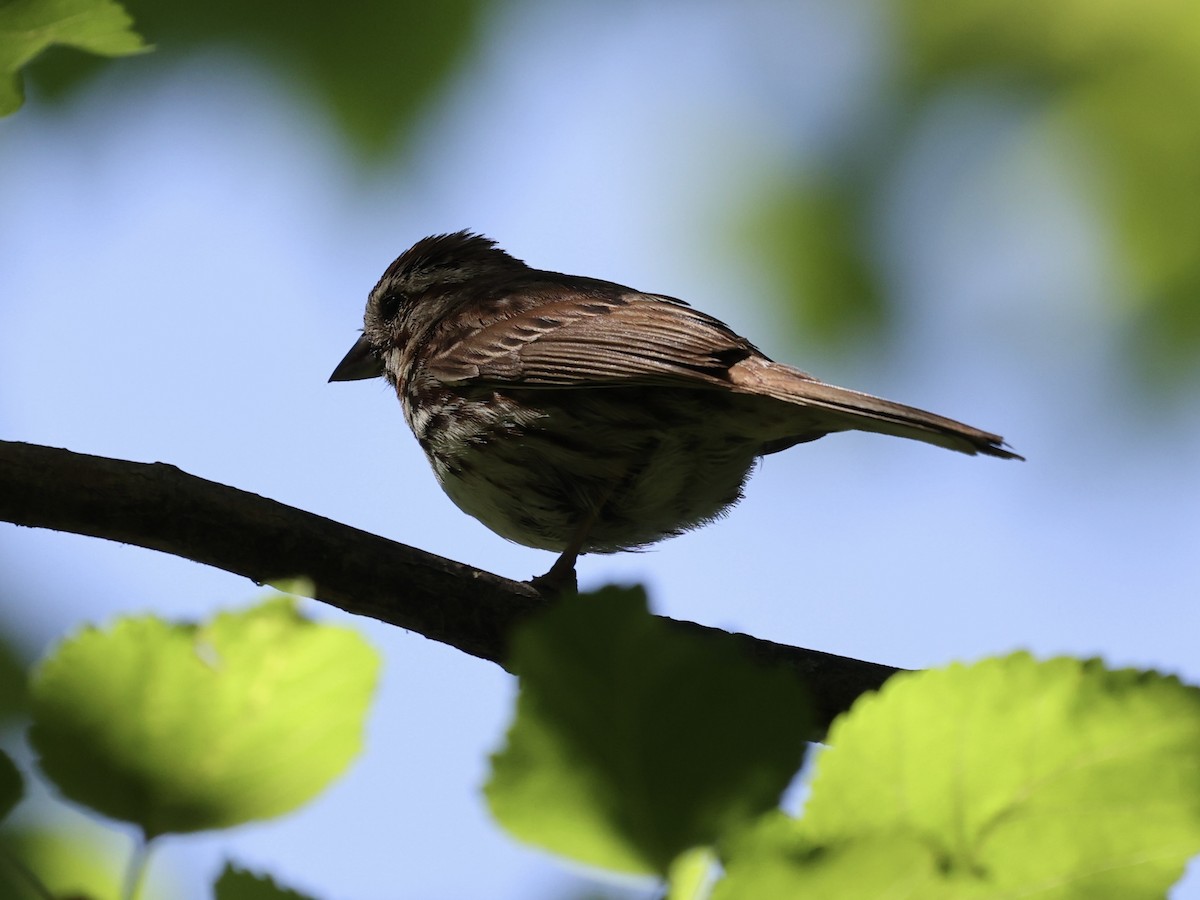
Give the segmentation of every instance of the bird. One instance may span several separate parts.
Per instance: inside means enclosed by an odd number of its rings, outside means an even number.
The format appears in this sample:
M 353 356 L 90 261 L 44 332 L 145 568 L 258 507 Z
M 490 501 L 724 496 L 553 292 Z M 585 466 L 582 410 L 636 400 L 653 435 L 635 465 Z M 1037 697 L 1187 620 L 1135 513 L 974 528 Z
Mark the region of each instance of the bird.
M 821 381 L 798 368 L 773 360 L 726 324 L 674 297 L 641 291 L 608 281 L 533 268 L 481 234 L 465 230 L 422 238 L 392 261 L 367 297 L 362 333 L 328 379 L 336 382 L 382 377 L 396 390 L 405 418 L 443 490 L 460 509 L 509 541 L 560 554 L 548 572 L 531 580 L 543 592 L 558 593 L 575 587 L 577 557 L 639 549 L 719 519 L 742 498 L 745 484 L 758 459 L 837 432 L 856 430 L 906 438 L 973 455 L 1023 459 L 996 434 L 924 410 Z

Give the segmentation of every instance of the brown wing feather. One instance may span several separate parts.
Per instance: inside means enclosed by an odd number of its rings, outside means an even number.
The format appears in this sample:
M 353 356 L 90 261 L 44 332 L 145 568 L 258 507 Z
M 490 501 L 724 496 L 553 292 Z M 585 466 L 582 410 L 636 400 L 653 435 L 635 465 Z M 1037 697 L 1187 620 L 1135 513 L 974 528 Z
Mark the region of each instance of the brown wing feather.
M 717 320 L 671 298 L 630 292 L 606 297 L 569 296 L 488 325 L 472 335 L 467 347 L 463 341 L 446 349 L 427 365 L 427 372 L 446 383 L 480 382 L 520 383 L 525 386 L 568 387 L 656 384 L 725 386 L 730 364 L 759 353 L 755 347 Z
M 910 438 L 970 454 L 979 453 L 1005 458 L 1021 458 L 1004 446 L 1001 436 L 916 408 L 824 383 L 797 369 L 774 362 L 718 320 L 672 298 L 627 291 L 599 296 L 576 295 L 542 304 L 487 326 L 465 342 L 455 343 L 428 364 L 428 373 L 448 384 L 518 384 L 522 386 L 552 388 L 654 385 L 720 388 L 781 401 L 796 410 L 772 441 L 781 447 L 834 432 L 855 429 Z
M 1024 459 L 1006 447 L 1001 436 L 933 413 L 861 392 L 835 386 L 817 380 L 784 364 L 752 358 L 734 366 L 730 374 L 735 390 L 752 394 L 769 396 L 807 410 L 814 423 L 828 432 L 854 429 L 914 439 L 972 455 L 978 453 L 1003 458 Z

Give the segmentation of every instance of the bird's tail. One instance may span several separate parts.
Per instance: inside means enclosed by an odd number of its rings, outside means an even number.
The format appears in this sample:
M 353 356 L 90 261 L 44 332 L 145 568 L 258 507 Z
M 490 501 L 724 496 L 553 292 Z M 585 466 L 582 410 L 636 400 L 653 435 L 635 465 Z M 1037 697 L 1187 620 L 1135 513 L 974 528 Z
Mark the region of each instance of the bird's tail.
M 1003 437 L 942 416 L 860 392 L 824 383 L 795 368 L 758 357 L 749 357 L 729 370 L 736 391 L 763 395 L 792 404 L 804 411 L 796 423 L 796 433 L 780 441 L 780 446 L 812 439 L 834 431 L 858 430 L 892 435 L 921 441 L 968 454 L 981 454 L 1008 459 L 1024 459 L 1004 445 Z

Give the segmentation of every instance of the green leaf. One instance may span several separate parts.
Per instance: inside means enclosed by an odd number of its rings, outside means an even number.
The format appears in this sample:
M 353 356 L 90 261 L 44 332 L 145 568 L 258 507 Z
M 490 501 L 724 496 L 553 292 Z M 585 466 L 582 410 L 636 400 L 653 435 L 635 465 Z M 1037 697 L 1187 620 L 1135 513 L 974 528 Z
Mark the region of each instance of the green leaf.
M 596 594 L 567 600 L 521 629 L 513 643 L 512 664 L 521 681 L 516 715 L 504 749 L 495 756 L 485 795 L 497 820 L 517 838 L 588 864 L 626 872 L 666 874 L 674 858 L 690 848 L 711 845 L 775 805 L 802 760 L 810 721 L 804 693 L 792 674 L 751 664 L 730 642 L 682 632 L 647 614 L 643 590 L 610 588 Z
M 1116 898 L 1162 897 L 1200 847 L 1200 691 L 1155 673 L 1106 670 L 1099 662 L 1062 659 L 1039 663 L 1024 653 L 977 664 L 894 676 L 878 694 L 865 696 L 830 729 L 830 749 L 820 755 L 803 820 L 777 820 L 737 846 L 714 900 L 764 896 L 764 886 L 808 896 Z
M 51 45 L 66 45 L 104 56 L 128 55 L 146 49 L 142 39 L 131 29 L 132 21 L 121 6 L 112 0 L 4 0 L 0 5 L 0 116 L 11 114 L 21 106 L 24 97 L 18 70 Z
M 111 817 L 139 824 L 148 836 L 224 827 L 282 814 L 309 800 L 345 769 L 361 747 L 364 717 L 377 675 L 378 658 L 361 637 L 349 629 L 318 624 L 301 617 L 290 600 L 276 599 L 242 612 L 220 614 L 204 625 L 172 624 L 151 616 L 122 619 L 106 630 L 89 628 L 64 643 L 36 669 L 32 682 L 33 727 L 30 735 L 42 768 L 67 797 Z
M 933 900 L 941 878 L 932 855 L 917 837 L 905 834 L 865 835 L 852 841 L 823 846 L 806 839 L 796 821 L 779 812 L 765 815 L 755 828 L 745 834 L 726 864 L 726 877 L 717 884 L 711 900 L 760 900 L 781 897 L 850 898 L 857 900 Z
M 239 0 L 211 0 L 190 3 L 129 0 L 140 27 L 156 38 L 156 66 L 178 64 L 215 51 L 240 53 L 257 68 L 268 67 L 273 81 L 283 83 L 302 101 L 324 109 L 364 156 L 377 162 L 390 161 L 399 140 L 424 118 L 432 104 L 440 99 L 462 65 L 472 59 L 493 8 L 483 0 L 360 0 L 335 7 L 315 0 L 292 0 L 285 5 Z M 49 100 L 81 85 L 95 68 L 86 57 L 40 59 L 32 76 Z M 142 77 L 160 79 L 163 70 L 146 66 Z
M 77 822 L 51 827 L 45 824 L 0 831 L 0 896 L 7 900 L 40 900 L 48 896 L 65 900 L 79 898 L 90 900 L 118 900 L 122 898 L 120 861 L 128 857 L 128 839 L 91 822 L 82 825 Z M 164 886 L 159 878 L 152 878 L 142 898 L 172 896 L 166 893 L 150 891 Z
M 278 886 L 270 876 L 257 874 L 234 867 L 232 863 L 227 863 L 215 886 L 215 900 L 312 900 L 309 896 Z
M 27 663 L 21 659 L 18 651 L 11 641 L 11 636 L 3 632 L 3 623 L 0 623 L 0 726 L 4 725 L 4 720 L 25 713 L 27 702 L 26 692 L 27 688 Z M 4 604 L 14 598 L 0 597 L 0 605 Z M 15 601 L 8 609 L 15 609 L 21 608 Z
M 0 750 L 0 819 L 4 819 L 22 798 L 24 791 L 23 779 L 20 772 L 9 756 Z
M 684 852 L 674 860 L 668 873 L 669 891 L 664 900 L 703 900 L 707 897 L 717 859 L 715 853 L 709 848 L 699 847 Z

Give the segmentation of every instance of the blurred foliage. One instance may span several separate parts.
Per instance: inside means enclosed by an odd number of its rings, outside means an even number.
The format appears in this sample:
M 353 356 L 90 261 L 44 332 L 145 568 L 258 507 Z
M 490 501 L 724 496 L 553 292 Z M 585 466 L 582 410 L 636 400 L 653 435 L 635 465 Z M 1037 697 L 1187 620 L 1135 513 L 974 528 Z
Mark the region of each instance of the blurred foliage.
M 272 878 L 238 868 L 232 864 L 227 863 L 215 886 L 214 895 L 215 900 L 311 900 L 309 896 L 278 886 Z
M 0 621 L 0 722 L 23 712 L 27 705 L 27 688 L 24 664 L 20 661 L 18 652 L 12 644 L 11 640 L 4 627 L 4 623 Z
M 765 274 L 773 282 L 777 296 L 790 298 L 790 307 L 802 337 L 817 343 L 836 346 L 881 335 L 889 322 L 890 312 L 883 289 L 874 275 L 863 222 L 867 197 L 852 179 L 814 181 L 800 173 L 765 185 L 742 235 L 746 246 L 769 262 Z
M 623 872 L 666 875 L 677 857 L 691 848 L 712 846 L 776 805 L 800 765 L 812 724 L 805 692 L 792 673 L 752 663 L 727 641 L 677 631 L 648 613 L 643 589 L 609 589 L 563 601 L 521 628 L 512 644 L 512 669 L 521 682 L 516 715 L 503 749 L 495 756 L 485 793 L 494 817 L 515 837 L 578 861 Z
M 6 900 L 42 900 L 46 895 L 33 886 L 39 884 L 59 898 L 85 897 L 89 900 L 118 900 L 121 893 L 121 868 L 108 850 L 87 834 L 75 830 L 46 827 L 32 827 L 0 831 L 0 896 Z
M 904 71 L 895 109 L 873 108 L 872 141 L 885 152 L 876 160 L 821 159 L 751 212 L 746 243 L 780 279 L 781 296 L 795 299 L 793 309 L 804 334 L 843 343 L 876 335 L 887 319 L 887 291 L 864 224 L 878 201 L 876 188 L 886 183 L 893 149 L 904 147 L 929 106 L 945 93 L 969 84 L 1008 85 L 1022 96 L 1039 96 L 1042 114 L 1037 127 L 1070 130 L 1087 153 L 1076 169 L 1090 176 L 1090 188 L 1107 214 L 1119 255 L 1115 267 L 1129 283 L 1123 317 L 1137 361 L 1145 372 L 1174 380 L 1196 370 L 1200 341 L 1200 118 L 1193 113 L 1200 108 L 1200 5 L 1190 0 L 1151 0 L 1145 3 L 1098 3 L 1079 0 L 1048 4 L 1025 0 L 971 0 L 962 4 L 933 0 L 893 0 L 888 5 Z
M 697 900 L 708 897 L 718 861 L 717 855 L 710 848 L 698 847 L 687 851 L 679 855 L 673 863 L 668 874 L 668 892 L 664 900 Z
M 23 777 L 10 757 L 0 750 L 0 819 L 3 819 L 22 798 L 24 791 Z
M 931 0 L 896 0 L 918 96 L 926 96 L 959 79 L 998 74 L 1028 82 L 1045 91 L 1049 127 L 1064 125 L 1077 129 L 1084 139 L 1100 171 L 1094 187 L 1109 209 L 1133 284 L 1136 309 L 1129 311 L 1144 362 L 1168 377 L 1195 366 L 1200 335 L 1200 118 L 1194 112 L 1200 108 L 1200 6 L 1191 0 L 1148 0 L 1144 3 L 1102 3 L 1074 0 L 1048 5 L 1026 0 L 977 0 L 957 5 Z
M 24 97 L 19 69 L 49 47 L 61 44 L 107 57 L 135 53 L 144 48 L 142 41 L 130 28 L 130 19 L 121 6 L 109 0 L 3 0 L 0 4 L 0 116 L 8 115 L 20 107 Z
M 359 150 L 376 159 L 392 148 L 477 44 L 485 0 L 444 0 L 434 3 L 417 0 L 363 0 L 334 7 L 318 2 L 271 3 L 260 0 L 131 0 L 125 4 L 139 31 L 156 46 L 154 57 L 135 64 L 148 67 L 175 63 L 195 52 L 226 47 L 243 49 L 255 58 L 277 67 L 300 94 L 320 100 Z M 49 99 L 58 98 L 98 70 L 97 60 L 77 54 L 50 53 L 29 68 L 31 78 Z
M 244 611 L 223 613 L 200 625 L 170 623 L 153 616 L 123 618 L 105 630 L 89 628 L 66 640 L 36 668 L 31 684 L 33 724 L 29 734 L 41 768 L 65 796 L 107 816 L 137 824 L 147 836 L 227 827 L 288 812 L 313 797 L 344 771 L 361 747 L 365 716 L 377 676 L 379 658 L 356 631 L 303 619 L 289 598 L 279 598 Z
M 1155 672 L 1108 669 L 1098 661 L 1060 658 L 1039 662 L 1027 653 L 897 675 L 836 719 L 817 758 L 801 818 L 778 810 L 778 797 L 799 760 L 795 683 L 738 658 L 726 646 L 679 632 L 647 615 L 641 591 L 610 589 L 559 604 L 522 628 L 514 644 L 513 661 L 520 683 L 516 715 L 485 790 L 496 820 L 516 837 L 574 860 L 620 872 L 656 873 L 670 880 L 669 900 L 754 900 L 769 897 L 1055 898 L 1164 896 L 1200 848 L 1200 690 Z M 714 849 L 725 873 L 710 890 Z
M 802 819 L 771 813 L 733 847 L 713 900 L 786 896 L 976 898 L 1031 896 L 1062 900 L 1099 897 L 1162 898 L 1200 848 L 1200 690 L 1156 673 L 1105 669 L 1099 662 L 1062 658 L 1039 663 L 1024 653 L 970 665 L 896 675 L 878 693 L 865 695 L 830 729 L 829 748 L 819 755 Z
M 788 300 L 803 335 L 840 346 L 882 336 L 891 318 L 889 294 L 870 234 L 870 223 L 897 149 L 905 147 L 924 111 L 944 93 L 978 81 L 1006 84 L 1041 97 L 1044 128 L 1069 128 L 1090 156 L 1079 161 L 1108 217 L 1120 255 L 1115 267 L 1129 283 L 1123 319 L 1142 367 L 1171 379 L 1195 369 L 1200 353 L 1200 184 L 1200 119 L 1190 113 L 1200 104 L 1200 6 L 1189 0 L 1150 0 L 1142 4 L 979 0 L 953 4 L 930 0 L 891 0 L 880 5 L 893 27 L 902 73 L 895 103 L 873 106 L 865 133 L 878 152 L 805 162 L 753 200 L 743 229 L 744 245 L 774 279 L 779 297 Z M 481 0 L 450 0 L 442 3 L 372 0 L 336 8 L 305 1 L 285 5 L 231 0 L 131 0 L 126 7 L 158 53 L 125 64 L 150 72 L 198 52 L 233 47 L 278 70 L 300 95 L 318 99 L 361 155 L 378 160 L 395 148 L 480 42 L 485 17 L 493 5 Z M 30 76 L 48 99 L 58 98 L 98 69 L 100 61 L 75 53 L 51 50 L 29 67 Z M 97 3 L 101 0 L 9 0 L 0 11 L 35 4 Z
M 276 596 L 243 611 L 220 613 L 201 624 L 174 624 L 153 616 L 123 617 L 106 629 L 86 628 L 54 649 L 35 669 L 29 697 L 33 720 L 29 735 L 44 772 L 63 795 L 97 812 L 136 823 L 147 834 L 215 828 L 287 812 L 319 791 L 344 770 L 361 745 L 365 714 L 377 676 L 378 656 L 352 629 L 313 622 L 298 614 L 293 598 Z M 128 837 L 81 815 L 73 826 L 58 803 L 35 790 L 21 808 L 23 826 L 0 831 L 0 899 L 59 897 L 116 900 L 133 862 L 144 876 L 149 844 L 138 839 L 130 856 Z M 302 895 L 276 885 L 270 878 L 228 868 L 216 888 L 219 900 L 305 900 Z M 0 752 L 0 818 L 23 798 L 22 775 L 6 754 Z M 178 894 L 174 874 L 155 871 L 139 896 L 165 898 Z

